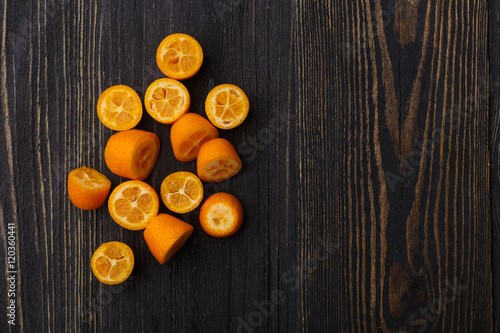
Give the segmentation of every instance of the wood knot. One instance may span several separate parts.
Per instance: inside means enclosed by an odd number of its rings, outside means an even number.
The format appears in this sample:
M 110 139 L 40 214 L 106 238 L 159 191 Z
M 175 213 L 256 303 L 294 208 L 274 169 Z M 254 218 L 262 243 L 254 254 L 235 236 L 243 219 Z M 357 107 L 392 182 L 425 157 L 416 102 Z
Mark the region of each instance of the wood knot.
M 390 269 L 389 280 L 389 307 L 391 315 L 395 318 L 402 318 L 408 310 L 414 306 L 423 304 L 425 299 L 423 290 L 425 286 L 411 278 L 399 263 L 394 263 Z

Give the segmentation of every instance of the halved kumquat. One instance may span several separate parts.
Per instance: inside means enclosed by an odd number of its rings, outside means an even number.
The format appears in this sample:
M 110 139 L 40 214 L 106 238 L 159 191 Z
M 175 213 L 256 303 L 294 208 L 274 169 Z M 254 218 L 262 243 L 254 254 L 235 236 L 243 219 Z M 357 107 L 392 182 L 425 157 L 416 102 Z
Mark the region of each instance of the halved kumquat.
M 189 93 L 185 86 L 177 80 L 167 78 L 163 78 L 155 81 L 149 86 L 145 94 L 144 102 L 148 113 L 157 121 L 164 124 L 171 124 L 188 111 L 191 102 Z
M 131 129 L 137 125 L 141 119 L 143 110 L 141 100 L 137 93 L 130 87 L 123 85 L 116 85 L 105 90 L 100 97 L 97 104 L 97 111 L 100 121 L 107 127 L 113 130 L 120 131 Z
M 235 234 L 240 228 L 243 221 L 243 208 L 239 200 L 229 193 L 220 192 L 212 195 L 203 203 L 199 215 L 200 223 L 205 232 L 214 237 L 225 237 Z
M 160 264 L 164 264 L 182 247 L 193 232 L 193 227 L 190 225 L 175 217 L 168 214 L 158 214 L 146 228 L 144 232 L 144 238 L 151 252 Z
M 212 89 L 206 99 L 205 108 L 208 119 L 212 122 L 213 125 L 221 129 L 231 129 L 241 124 L 246 119 L 249 109 L 249 101 L 243 90 L 236 86 L 231 84 L 222 84 Z
M 160 142 L 158 137 L 153 133 L 142 130 L 133 129 L 116 133 L 109 138 L 105 150 L 105 161 L 109 169 L 114 173 L 120 176 L 137 180 L 143 180 L 150 174 L 157 160 L 160 148 Z
M 134 264 L 134 257 L 133 252 L 129 246 L 121 242 L 114 241 L 102 244 L 94 253 L 91 259 L 91 267 L 94 274 L 98 280 L 106 284 L 111 285 L 122 283 L 129 277 L 133 270 Z
M 116 223 L 125 228 L 131 230 L 140 230 L 145 228 L 158 213 L 159 209 L 159 199 L 157 193 L 151 186 L 144 182 L 136 180 L 131 180 L 118 185 L 111 194 L 108 201 L 108 208 L 111 216 Z
M 92 210 L 101 207 L 104 203 L 110 191 L 111 183 L 107 177 L 95 169 L 83 166 L 83 167 L 78 168 L 71 171 L 68 176 L 68 195 L 73 204 L 79 208 L 86 210 Z
M 187 113 L 182 116 L 172 125 L 170 135 L 172 147 L 175 156 L 178 160 L 186 162 L 191 161 L 197 158 L 200 147 L 206 142 L 220 136 L 217 130 L 206 118 L 194 113 Z
M 219 182 L 227 179 L 237 174 L 242 169 L 242 163 L 236 150 L 232 144 L 227 139 L 218 138 L 209 141 L 202 145 L 199 151 L 197 161 L 197 172 L 200 179 L 207 182 Z
M 189 172 L 184 171 L 180 171 L 171 174 L 164 179 L 161 185 L 161 197 L 167 208 L 176 213 L 186 213 L 192 211 L 201 203 L 203 196 L 203 186 L 199 178 L 195 175 Z
M 203 60 L 203 53 L 202 48 L 198 42 L 192 37 L 186 34 L 178 33 L 167 36 L 160 44 L 157 50 L 156 60 L 161 71 L 168 77 L 179 80 L 182 80 L 190 78 L 196 74 L 201 67 Z

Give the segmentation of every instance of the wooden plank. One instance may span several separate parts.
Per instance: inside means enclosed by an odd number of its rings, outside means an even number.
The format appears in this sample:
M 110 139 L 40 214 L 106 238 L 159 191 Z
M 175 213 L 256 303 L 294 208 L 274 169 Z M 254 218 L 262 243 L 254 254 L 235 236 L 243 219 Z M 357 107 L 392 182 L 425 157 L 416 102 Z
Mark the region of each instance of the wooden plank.
M 343 331 L 492 331 L 491 229 L 489 209 L 488 90 L 487 43 L 488 27 L 486 2 L 400 1 L 391 9 L 389 2 L 367 1 L 316 2 L 298 1 L 297 24 L 299 98 L 300 216 L 301 266 L 310 271 L 301 278 L 301 316 L 304 331 L 317 332 L 326 330 Z M 329 235 L 340 247 L 323 261 L 314 258 L 315 248 Z
M 309 1 L 281 2 L 226 0 L 211 2 L 151 2 L 38 0 L 31 3 L 0 1 L 1 73 L 0 169 L 5 170 L 0 189 L 0 257 L 7 258 L 9 222 L 16 226 L 16 328 L 1 320 L 0 332 L 119 331 L 291 331 L 482 331 L 499 330 L 498 281 L 499 212 L 498 205 L 498 97 L 492 84 L 491 113 L 488 117 L 488 30 L 490 26 L 492 83 L 497 76 L 498 5 L 481 0 L 456 2 L 414 0 L 384 3 L 379 0 L 313 2 Z M 105 207 L 86 213 L 72 206 L 66 195 L 66 173 L 83 164 L 102 170 L 116 185 L 125 180 L 111 174 L 103 160 L 104 144 L 112 132 L 100 124 L 94 109 L 102 90 L 114 84 L 129 84 L 142 96 L 150 82 L 162 76 L 155 63 L 155 50 L 162 38 L 172 32 L 186 32 L 199 40 L 206 54 L 202 71 L 185 83 L 192 95 L 192 111 L 203 115 L 204 98 L 212 87 L 223 82 L 238 84 L 247 92 L 252 106 L 249 118 L 237 129 L 220 133 L 236 145 L 245 165 L 242 173 L 226 183 L 205 185 L 206 194 L 226 190 L 240 198 L 245 208 L 245 225 L 237 235 L 221 241 L 207 236 L 197 222 L 197 212 L 178 216 L 195 226 L 193 237 L 167 265 L 158 266 L 139 233 L 124 230 L 112 222 Z M 95 280 L 88 265 L 93 252 L 103 241 L 122 240 L 133 248 L 137 263 L 131 278 L 119 287 L 106 286 Z M 195 164 L 177 162 L 169 148 L 169 129 L 145 115 L 138 127 L 159 134 L 163 149 L 154 173 L 146 180 L 158 190 L 165 175 L 178 170 L 195 171 Z M 9 305 L 9 271 L 2 267 L 2 304 Z M 493 169 L 490 195 L 489 158 Z
M 241 1 L 185 2 L 62 1 L 48 0 L 25 3 L 3 0 L 2 5 L 2 77 L 1 168 L 8 171 L 2 181 L 1 222 L 14 221 L 18 229 L 17 328 L 11 328 L 4 319 L 0 324 L 1 331 L 124 331 L 232 331 L 249 328 L 270 331 L 296 331 L 300 320 L 297 316 L 297 287 L 283 282 L 282 275 L 297 266 L 297 165 L 293 117 L 295 97 L 293 93 L 291 4 Z M 124 180 L 112 174 L 105 165 L 103 157 L 104 146 L 112 131 L 102 126 L 96 115 L 95 106 L 100 93 L 110 85 L 123 84 L 131 86 L 142 96 L 151 81 L 163 76 L 155 64 L 156 47 L 164 37 L 173 32 L 185 32 L 195 37 L 202 45 L 206 56 L 201 71 L 185 83 L 192 96 L 191 111 L 204 115 L 204 99 L 214 85 L 232 83 L 244 88 L 251 102 L 250 115 L 243 125 L 231 131 L 221 131 L 221 135 L 235 144 L 244 162 L 243 172 L 226 183 L 205 185 L 206 194 L 227 190 L 239 198 L 245 209 L 245 226 L 235 235 L 227 239 L 215 239 L 205 234 L 197 221 L 197 212 L 180 216 L 196 229 L 189 241 L 169 263 L 160 267 L 149 252 L 141 233 L 122 229 L 111 220 L 105 206 L 93 212 L 84 212 L 71 205 L 66 195 L 66 178 L 69 171 L 84 164 L 105 172 L 115 186 Z M 93 277 L 89 264 L 92 253 L 100 244 L 112 240 L 120 240 L 130 245 L 135 253 L 136 265 L 131 279 L 117 287 L 104 286 Z M 148 181 L 157 191 L 164 177 L 177 170 L 196 171 L 195 163 L 182 163 L 175 160 L 169 144 L 169 127 L 157 123 L 145 113 L 138 128 L 158 133 L 162 145 L 160 159 Z M 0 253 L 6 257 L 5 232 L 1 229 L 3 238 Z M 0 288 L 7 290 L 6 279 L 1 279 Z
M 493 300 L 493 316 L 494 320 L 493 331 L 500 332 L 500 231 L 500 140 L 499 136 L 500 126 L 500 52 L 497 46 L 500 41 L 500 4 L 497 2 L 489 2 L 489 26 L 490 38 L 489 42 L 490 52 L 490 70 L 491 74 L 489 78 L 490 94 L 490 119 L 489 136 L 491 160 L 491 209 L 492 231 L 492 244 Z

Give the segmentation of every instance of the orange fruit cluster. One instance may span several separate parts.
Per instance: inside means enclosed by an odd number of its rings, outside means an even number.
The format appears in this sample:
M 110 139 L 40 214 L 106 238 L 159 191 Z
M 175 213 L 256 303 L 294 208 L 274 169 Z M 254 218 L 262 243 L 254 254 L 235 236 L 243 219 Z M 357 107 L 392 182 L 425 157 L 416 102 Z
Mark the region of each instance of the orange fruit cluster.
M 144 95 L 144 105 L 148 114 L 159 123 L 171 125 L 170 140 L 173 153 L 176 159 L 183 162 L 197 160 L 197 175 L 184 171 L 173 172 L 162 181 L 159 197 L 155 189 L 144 181 L 151 173 L 157 161 L 160 150 L 160 140 L 156 134 L 134 128 L 142 118 L 143 110 L 140 96 L 131 88 L 124 85 L 117 85 L 104 90 L 97 103 L 97 113 L 100 121 L 107 127 L 118 132 L 112 135 L 107 141 L 104 156 L 107 167 L 116 175 L 131 179 L 115 186 L 108 200 L 108 208 L 111 218 L 119 225 L 130 230 L 144 230 L 144 238 L 151 252 L 160 264 L 167 262 L 182 246 L 194 231 L 192 226 L 169 214 L 159 214 L 160 199 L 170 211 L 181 214 L 191 212 L 201 204 L 204 192 L 202 180 L 206 182 L 218 182 L 231 178 L 241 170 L 242 163 L 235 148 L 228 140 L 220 138 L 217 128 L 227 130 L 240 125 L 248 115 L 249 101 L 244 91 L 235 85 L 225 84 L 217 86 L 209 92 L 205 102 L 205 109 L 208 120 L 200 115 L 188 112 L 191 105 L 191 98 L 188 90 L 179 80 L 191 78 L 200 70 L 203 60 L 203 52 L 199 43 L 192 37 L 185 34 L 173 34 L 165 38 L 157 48 L 156 60 L 159 68 L 168 77 L 158 79 L 150 84 Z M 215 193 L 203 203 L 199 215 L 200 225 L 206 233 L 215 237 L 225 237 L 235 234 L 243 223 L 243 207 L 237 198 L 227 193 Z M 105 175 L 91 168 L 82 167 L 71 171 L 68 176 L 68 195 L 74 205 L 85 210 L 97 209 L 103 205 L 111 189 L 111 182 Z M 98 280 L 107 284 L 116 284 L 125 281 L 133 270 L 134 256 L 129 246 L 120 242 L 109 242 L 101 245 L 94 253 L 91 260 L 92 271 Z

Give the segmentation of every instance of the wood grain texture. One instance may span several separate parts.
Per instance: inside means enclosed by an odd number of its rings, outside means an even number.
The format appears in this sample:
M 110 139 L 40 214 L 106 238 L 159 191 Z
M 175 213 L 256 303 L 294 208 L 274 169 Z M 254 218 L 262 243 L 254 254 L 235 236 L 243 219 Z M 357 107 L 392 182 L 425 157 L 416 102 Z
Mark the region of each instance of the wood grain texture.
M 402 0 L 395 3 L 376 1 L 345 1 L 322 3 L 299 1 L 297 11 L 299 93 L 300 173 L 300 252 L 302 266 L 307 262 L 318 240 L 332 234 L 340 245 L 339 251 L 301 281 L 301 315 L 305 331 L 318 332 L 328 327 L 340 331 L 416 331 L 492 331 L 492 286 L 489 202 L 488 95 L 488 32 L 486 1 L 444 2 Z M 412 14 L 411 20 L 401 18 Z
M 500 37 L 500 6 L 484 0 L 446 1 L 403 0 L 281 1 L 273 2 L 257 0 L 184 1 L 35 0 L 28 2 L 1 0 L 0 5 L 0 88 L 2 116 L 0 120 L 0 169 L 4 171 L 0 191 L 0 258 L 7 258 L 7 223 L 16 224 L 16 327 L 0 319 L 0 332 L 470 332 L 500 331 L 499 196 L 498 88 L 500 61 L 494 47 Z M 190 111 L 204 115 L 204 98 L 216 84 L 233 83 L 245 90 L 251 105 L 249 116 L 239 128 L 219 133 L 235 145 L 243 161 L 243 172 L 228 181 L 204 186 L 206 196 L 223 190 L 240 198 L 245 210 L 245 225 L 235 236 L 218 240 L 204 233 L 197 220 L 198 211 L 176 216 L 195 226 L 189 242 L 163 267 L 151 255 L 141 233 L 123 229 L 111 220 L 105 206 L 92 212 L 78 210 L 67 198 L 66 177 L 71 169 L 84 165 L 96 168 L 108 176 L 114 186 L 126 180 L 112 174 L 103 161 L 105 143 L 113 132 L 100 124 L 94 108 L 102 91 L 115 84 L 127 84 L 142 96 L 151 82 L 163 76 L 155 62 L 156 47 L 167 34 L 178 32 L 190 34 L 202 44 L 205 57 L 200 73 L 184 82 L 193 99 Z M 93 251 L 104 242 L 116 240 L 129 244 L 135 253 L 136 265 L 130 279 L 118 286 L 104 286 L 93 277 L 89 264 Z M 158 164 L 146 181 L 159 191 L 163 178 L 177 170 L 196 171 L 196 164 L 176 161 L 169 143 L 170 127 L 157 123 L 145 112 L 138 128 L 157 133 L 162 144 Z M 2 265 L 1 304 L 8 305 L 8 270 Z
M 2 111 L 1 166 L 6 172 L 2 184 L 2 222 L 13 219 L 17 223 L 19 268 L 17 328 L 9 327 L 4 319 L 0 324 L 0 331 L 51 332 L 74 331 L 88 332 L 117 331 L 125 332 L 156 331 L 189 332 L 193 331 L 232 332 L 242 325 L 253 325 L 267 331 L 294 330 L 298 327 L 297 292 L 281 282 L 281 272 L 291 269 L 297 262 L 296 225 L 296 170 L 289 162 L 295 150 L 293 132 L 287 119 L 291 110 L 291 21 L 289 4 L 234 1 L 204 2 L 79 1 L 42 0 L 25 3 L 2 0 Z M 105 206 L 89 213 L 71 205 L 66 194 L 66 178 L 69 171 L 84 164 L 105 172 L 115 186 L 124 180 L 109 172 L 103 158 L 105 144 L 112 132 L 99 122 L 94 109 L 100 93 L 110 85 L 127 84 L 142 96 L 152 81 L 163 76 L 155 62 L 156 48 L 164 37 L 176 31 L 193 35 L 203 47 L 205 58 L 201 72 L 185 83 L 192 96 L 191 112 L 204 114 L 204 99 L 212 87 L 224 83 L 233 83 L 245 90 L 251 102 L 251 113 L 243 125 L 232 131 L 221 131 L 221 136 L 230 140 L 238 149 L 244 164 L 243 172 L 225 183 L 205 185 L 206 196 L 221 191 L 230 192 L 240 199 L 245 208 L 245 224 L 238 234 L 227 239 L 216 239 L 204 233 L 197 220 L 197 211 L 179 217 L 194 225 L 195 231 L 189 241 L 168 264 L 160 267 L 149 252 L 141 232 L 126 231 L 111 220 Z M 92 253 L 102 242 L 119 240 L 131 245 L 137 261 L 131 279 L 117 287 L 104 286 L 93 277 L 89 264 Z M 196 172 L 196 163 L 182 163 L 175 160 L 169 144 L 169 126 L 160 125 L 145 113 L 138 128 L 158 133 L 163 147 L 156 168 L 147 180 L 158 191 L 164 177 L 177 170 Z M 269 301 L 277 289 L 281 293 L 280 306 L 266 315 L 251 316 L 262 302 Z M 2 278 L 2 304 L 6 304 L 6 280 Z M 2 229 L 2 259 L 6 253 L 5 233 Z
M 489 24 L 490 38 L 489 44 L 490 48 L 490 77 L 488 78 L 490 90 L 490 109 L 489 132 L 489 137 L 491 160 L 491 209 L 492 231 L 492 260 L 493 282 L 493 313 L 494 323 L 493 327 L 495 332 L 500 332 L 500 231 L 500 132 L 500 50 L 498 46 L 500 42 L 500 3 L 496 2 L 489 2 L 489 16 L 490 20 Z

